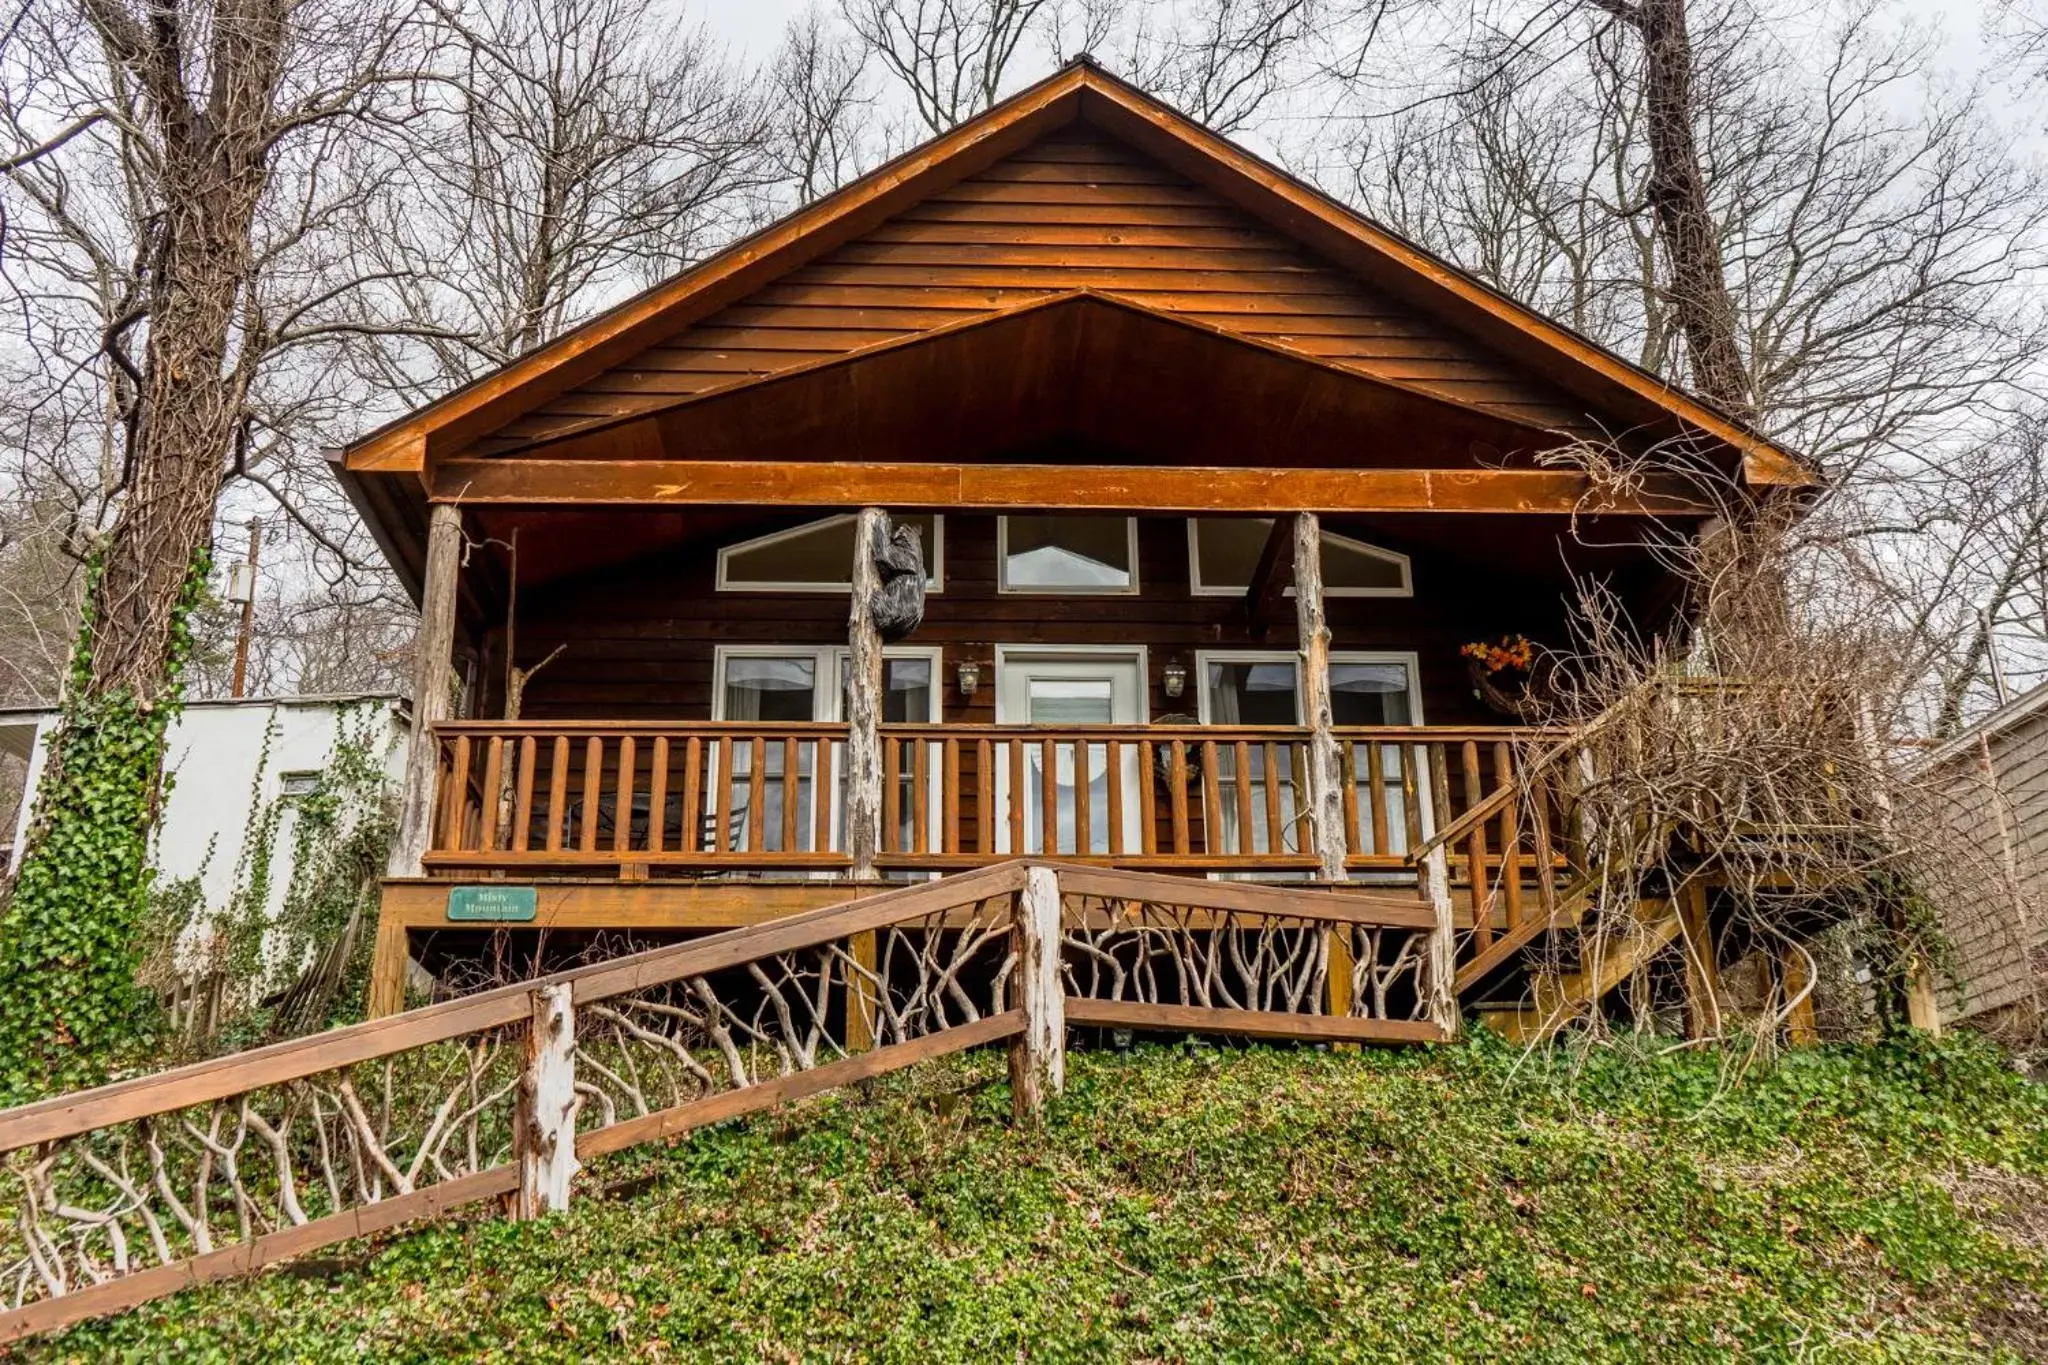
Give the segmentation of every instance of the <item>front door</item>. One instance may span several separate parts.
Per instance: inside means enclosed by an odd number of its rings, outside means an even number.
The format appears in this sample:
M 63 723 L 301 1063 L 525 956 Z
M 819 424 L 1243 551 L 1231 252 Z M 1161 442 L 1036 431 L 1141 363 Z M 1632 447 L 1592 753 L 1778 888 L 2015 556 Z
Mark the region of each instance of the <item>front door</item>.
M 1136 853 L 1141 847 L 1136 746 L 1125 747 L 1113 776 L 1104 739 L 1086 734 L 1094 726 L 1140 724 L 1146 719 L 1145 674 L 1143 650 L 1098 650 L 999 648 L 996 711 L 998 724 L 1047 727 L 1053 731 L 1053 772 L 1045 773 L 1045 745 L 1038 741 L 1024 746 L 1024 791 L 1012 793 L 1009 763 L 998 763 L 998 849 L 1004 853 L 1105 854 L 1110 852 L 1110 782 L 1119 783 L 1121 852 Z M 1024 847 L 1012 848 L 1011 801 L 1022 796 Z M 1046 781 L 1053 782 L 1053 831 L 1046 831 Z M 1079 787 L 1086 784 L 1086 822 L 1082 828 Z

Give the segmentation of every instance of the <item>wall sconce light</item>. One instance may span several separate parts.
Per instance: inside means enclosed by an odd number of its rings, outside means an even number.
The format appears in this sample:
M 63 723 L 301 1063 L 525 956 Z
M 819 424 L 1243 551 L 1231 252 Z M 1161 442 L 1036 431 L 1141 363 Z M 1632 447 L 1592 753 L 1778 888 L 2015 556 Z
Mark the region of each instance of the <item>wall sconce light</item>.
M 966 660 L 958 663 L 956 669 L 956 677 L 958 689 L 963 698 L 972 698 L 977 692 L 980 680 L 980 667 L 977 661 Z
M 1171 699 L 1178 699 L 1183 695 L 1187 681 L 1187 670 L 1184 664 L 1177 659 L 1169 659 L 1162 667 L 1162 682 L 1165 695 Z

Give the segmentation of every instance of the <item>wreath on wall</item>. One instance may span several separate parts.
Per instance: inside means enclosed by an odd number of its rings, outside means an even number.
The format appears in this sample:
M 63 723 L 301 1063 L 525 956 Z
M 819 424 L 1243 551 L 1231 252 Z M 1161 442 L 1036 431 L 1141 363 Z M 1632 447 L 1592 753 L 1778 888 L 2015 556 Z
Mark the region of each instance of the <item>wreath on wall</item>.
M 1540 656 L 1531 641 L 1522 634 L 1508 634 L 1495 641 L 1478 641 L 1463 645 L 1458 653 L 1465 659 L 1474 697 L 1496 712 L 1518 719 L 1528 719 L 1543 708 L 1548 699 L 1548 656 Z

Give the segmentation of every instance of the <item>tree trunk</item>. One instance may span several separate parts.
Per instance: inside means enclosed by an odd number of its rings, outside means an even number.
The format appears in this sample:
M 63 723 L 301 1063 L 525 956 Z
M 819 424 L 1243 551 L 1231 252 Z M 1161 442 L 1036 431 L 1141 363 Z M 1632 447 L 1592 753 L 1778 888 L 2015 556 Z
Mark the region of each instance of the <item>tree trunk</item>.
M 1666 290 L 1674 318 L 1687 341 L 1695 390 L 1732 416 L 1747 420 L 1753 413 L 1752 390 L 1738 338 L 1738 314 L 1729 288 L 1695 137 L 1693 90 L 1693 52 L 1687 27 L 1686 0 L 1641 0 L 1626 14 L 1641 36 L 1645 50 L 1644 92 L 1651 166 L 1648 195 L 1669 261 Z

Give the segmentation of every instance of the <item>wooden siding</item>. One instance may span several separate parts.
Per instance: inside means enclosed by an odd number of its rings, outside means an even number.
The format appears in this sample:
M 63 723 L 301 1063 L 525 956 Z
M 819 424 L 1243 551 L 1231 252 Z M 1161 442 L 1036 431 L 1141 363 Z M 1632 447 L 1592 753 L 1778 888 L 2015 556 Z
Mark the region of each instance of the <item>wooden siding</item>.
M 848 603 L 844 595 L 716 592 L 716 546 L 804 519 L 788 518 L 643 556 L 630 563 L 521 592 L 517 662 L 529 668 L 560 645 L 564 652 L 530 681 L 523 714 L 532 719 L 702 719 L 710 717 L 714 647 L 740 644 L 843 645 Z M 993 723 L 996 682 L 992 665 L 995 644 L 1144 645 L 1150 650 L 1150 716 L 1197 711 L 1194 678 L 1183 697 L 1169 700 L 1160 688 L 1160 665 L 1176 655 L 1192 671 L 1197 649 L 1296 649 L 1291 613 L 1261 640 L 1247 633 L 1242 599 L 1191 594 L 1185 521 L 1142 517 L 1138 523 L 1140 591 L 1137 595 L 1001 595 L 996 588 L 996 521 L 991 516 L 947 516 L 944 592 L 928 596 L 925 623 L 904 645 L 943 648 L 942 720 Z M 1518 630 L 1540 640 L 1563 641 L 1566 577 L 1499 573 L 1482 557 L 1438 550 L 1415 554 L 1413 598 L 1332 598 L 1328 604 L 1336 651 L 1413 651 L 1419 656 L 1424 719 L 1431 724 L 1503 724 L 1474 699 L 1457 648 L 1468 641 Z M 952 667 L 965 658 L 982 664 L 982 682 L 974 699 L 960 698 Z M 502 673 L 502 632 L 487 641 L 488 678 Z M 498 699 L 487 690 L 477 715 L 497 715 Z M 1372 537 L 1333 519 L 1331 531 Z
M 1962 993 L 1949 997 L 1945 1008 L 1967 1017 L 2019 1004 L 2043 987 L 2048 956 L 2048 709 L 2039 709 L 1989 740 L 1991 772 L 1984 770 L 1981 749 L 1974 743 L 1947 763 L 1941 774 L 1942 788 L 1952 804 L 1953 827 L 1993 886 L 1979 904 L 1951 908 L 1944 922 L 1964 981 Z M 2003 881 L 2009 853 L 2027 912 L 2024 925 L 2010 911 L 2011 896 Z M 2003 808 L 2005 835 L 2001 831 L 1999 807 Z
M 1530 427 L 1592 433 L 1582 405 L 1440 323 L 1372 290 L 1209 191 L 1095 131 L 1076 126 L 1049 137 L 910 208 L 877 228 L 499 430 L 476 449 L 496 454 L 601 417 L 614 417 L 947 324 L 1061 291 L 1092 287 L 1335 362 L 1370 376 L 1401 381 Z

